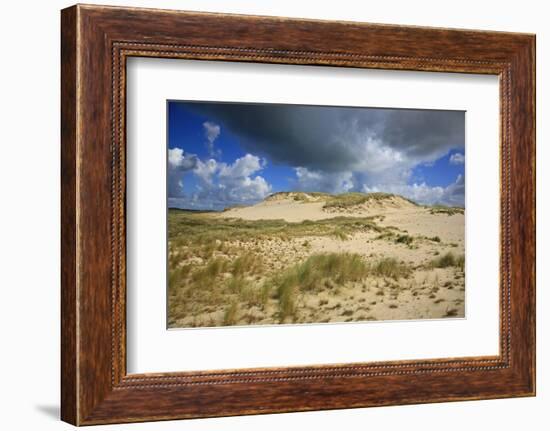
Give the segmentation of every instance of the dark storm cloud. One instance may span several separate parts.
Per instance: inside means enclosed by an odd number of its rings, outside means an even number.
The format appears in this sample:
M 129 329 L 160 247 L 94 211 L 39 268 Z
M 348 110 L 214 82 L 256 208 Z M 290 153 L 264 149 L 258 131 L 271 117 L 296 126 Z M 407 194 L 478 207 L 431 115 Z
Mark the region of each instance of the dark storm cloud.
M 371 170 L 376 168 L 373 164 L 380 163 L 379 156 L 390 157 L 404 165 L 412 165 L 437 159 L 453 148 L 460 149 L 464 147 L 464 113 L 459 111 L 404 110 L 388 109 L 327 107 L 292 105 L 213 103 L 196 103 L 185 103 L 189 109 L 204 115 L 210 120 L 220 123 L 230 132 L 239 137 L 246 151 L 263 154 L 274 161 L 318 171 L 339 172 L 354 170 Z M 377 150 L 373 152 L 373 145 L 378 146 Z
M 442 149 L 446 152 L 452 148 L 463 148 L 465 139 L 465 116 L 463 111 L 408 110 L 384 110 L 378 136 L 390 147 L 403 150 L 408 155 L 421 158 L 429 158 L 436 154 L 441 154 Z

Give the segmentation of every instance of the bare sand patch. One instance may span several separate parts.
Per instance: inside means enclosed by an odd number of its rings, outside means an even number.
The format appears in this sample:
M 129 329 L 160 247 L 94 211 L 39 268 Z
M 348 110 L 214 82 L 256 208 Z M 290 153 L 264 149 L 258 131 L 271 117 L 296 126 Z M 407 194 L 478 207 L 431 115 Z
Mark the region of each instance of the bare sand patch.
M 267 201 L 253 206 L 240 208 L 234 208 L 215 215 L 216 217 L 229 218 L 240 218 L 246 220 L 255 220 L 278 219 L 284 220 L 288 222 L 300 222 L 306 220 L 314 220 L 328 219 L 335 216 L 322 210 L 324 202 L 298 202 L 290 200 L 281 200 L 279 201 Z

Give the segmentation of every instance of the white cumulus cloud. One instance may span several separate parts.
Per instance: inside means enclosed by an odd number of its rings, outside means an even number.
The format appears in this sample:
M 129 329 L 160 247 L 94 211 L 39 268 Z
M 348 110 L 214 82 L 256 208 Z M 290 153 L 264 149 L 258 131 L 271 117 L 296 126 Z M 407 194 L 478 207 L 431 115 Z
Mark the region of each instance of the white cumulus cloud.
M 463 175 L 459 175 L 454 182 L 445 187 L 437 186 L 428 186 L 425 182 L 409 184 L 380 184 L 373 186 L 364 185 L 362 191 L 366 193 L 377 192 L 384 192 L 397 194 L 403 196 L 421 204 L 439 204 L 455 206 L 465 206 L 464 196 L 465 186 Z
M 219 164 L 214 159 L 210 159 L 203 162 L 199 159 L 194 170 L 195 175 L 201 180 L 203 184 L 212 185 L 213 183 L 214 176 L 219 169 Z
M 353 175 L 351 172 L 339 172 L 329 173 L 310 170 L 304 167 L 296 167 L 295 171 L 297 179 L 297 189 L 305 191 L 321 191 L 329 193 L 342 193 L 350 191 L 355 186 L 352 179 Z
M 198 158 L 193 154 L 185 154 L 184 150 L 180 148 L 176 147 L 168 150 L 168 161 L 169 169 L 185 171 L 195 168 Z
M 232 178 L 245 177 L 249 176 L 263 168 L 263 163 L 259 157 L 250 154 L 246 154 L 245 156 L 235 160 L 235 162 L 231 165 L 221 164 L 220 175 L 222 177 Z
M 184 206 L 217 209 L 222 209 L 235 204 L 251 204 L 263 199 L 271 193 L 272 187 L 258 172 L 262 170 L 266 163 L 259 157 L 249 154 L 242 157 L 229 164 L 211 159 L 203 161 L 198 159 L 193 172 L 198 179 L 197 190 L 186 201 L 181 200 L 177 203 Z

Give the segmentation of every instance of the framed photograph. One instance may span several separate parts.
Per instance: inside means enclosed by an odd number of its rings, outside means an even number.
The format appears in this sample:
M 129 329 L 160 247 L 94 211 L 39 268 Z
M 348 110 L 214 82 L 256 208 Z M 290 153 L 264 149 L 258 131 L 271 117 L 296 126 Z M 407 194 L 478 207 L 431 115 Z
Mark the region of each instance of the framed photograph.
M 168 101 L 167 189 L 168 193 L 168 328 L 176 328 L 427 319 L 465 317 L 465 112 L 457 111 L 221 102 Z M 416 174 L 421 182 L 409 182 Z
M 535 35 L 523 34 L 81 5 L 62 10 L 62 156 L 62 420 L 82 425 L 528 396 L 535 395 Z

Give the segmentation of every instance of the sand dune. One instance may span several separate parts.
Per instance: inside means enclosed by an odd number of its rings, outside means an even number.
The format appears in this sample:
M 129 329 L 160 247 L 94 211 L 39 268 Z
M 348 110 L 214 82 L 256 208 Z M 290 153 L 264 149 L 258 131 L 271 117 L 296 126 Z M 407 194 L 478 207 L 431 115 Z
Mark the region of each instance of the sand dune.
M 460 213 L 443 217 L 439 214 L 432 214 L 430 207 L 416 205 L 399 196 L 391 196 L 386 199 L 374 200 L 357 205 L 338 207 L 326 207 L 327 198 L 310 196 L 304 193 L 279 193 L 255 205 L 244 207 L 233 208 L 220 213 L 213 213 L 213 217 L 228 218 L 237 218 L 245 220 L 270 220 L 279 219 L 294 223 L 309 220 L 313 221 L 330 219 L 338 216 L 349 217 L 363 217 L 384 216 L 383 221 L 378 222 L 383 226 L 396 226 L 414 235 L 437 236 L 448 241 L 463 242 L 464 236 L 464 214 Z M 303 200 L 295 199 L 304 195 Z
M 225 218 L 240 218 L 246 220 L 257 220 L 280 219 L 290 222 L 301 222 L 305 220 L 319 220 L 333 218 L 337 216 L 364 217 L 407 210 L 418 210 L 418 206 L 399 196 L 391 196 L 386 199 L 373 200 L 355 205 L 343 206 L 326 206 L 330 201 L 331 195 L 312 196 L 306 193 L 278 193 L 253 206 L 232 208 L 216 215 Z
M 183 285 L 197 283 L 198 276 L 191 272 L 182 281 L 179 288 L 170 285 L 173 313 L 169 318 L 171 327 L 288 323 L 301 323 L 463 317 L 465 308 L 464 261 L 464 209 L 421 206 L 399 196 L 384 194 L 349 194 L 337 196 L 320 193 L 309 194 L 292 192 L 275 194 L 255 205 L 230 209 L 222 212 L 196 215 L 177 215 L 180 225 L 195 230 L 198 223 L 204 223 L 198 245 L 177 246 L 176 234 L 170 238 L 170 255 L 178 268 L 196 268 L 195 273 L 208 270 L 216 260 L 224 267 L 215 278 L 217 285 L 229 286 L 213 291 L 215 301 L 202 290 L 198 293 Z M 303 275 L 304 268 L 320 256 L 343 257 L 353 260 L 358 256 L 358 264 L 367 275 L 348 280 L 335 269 L 320 276 L 313 289 L 296 284 L 292 289 L 293 299 L 291 311 L 287 310 L 281 294 L 281 277 L 296 272 Z M 238 280 L 245 285 L 237 288 L 233 284 L 237 273 L 234 264 L 244 256 L 250 256 L 251 268 L 239 273 Z M 208 232 L 216 240 L 214 249 L 209 256 L 203 257 L 204 232 Z M 383 268 L 389 261 L 393 268 L 388 272 Z M 193 296 L 195 303 L 188 301 Z M 194 222 L 186 226 L 187 220 Z
M 288 199 L 275 201 L 264 201 L 251 207 L 233 208 L 215 216 L 225 218 L 240 218 L 246 220 L 257 220 L 280 219 L 290 222 L 301 222 L 305 220 L 317 220 L 333 218 L 333 214 L 323 211 L 324 202 L 298 202 Z

